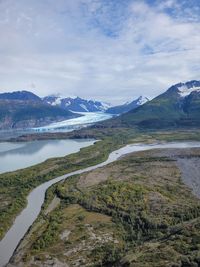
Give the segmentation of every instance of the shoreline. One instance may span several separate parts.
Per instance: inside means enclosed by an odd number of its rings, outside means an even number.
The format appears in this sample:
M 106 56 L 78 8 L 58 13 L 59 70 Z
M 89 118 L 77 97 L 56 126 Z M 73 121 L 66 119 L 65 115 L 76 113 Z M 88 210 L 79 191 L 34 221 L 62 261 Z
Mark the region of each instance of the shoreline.
M 28 205 L 31 203 L 31 198 L 36 199 L 37 191 L 42 192 L 42 196 L 40 195 L 39 205 L 36 211 L 36 217 L 31 218 L 31 224 L 28 222 L 28 227 L 24 228 L 23 236 L 21 236 L 19 240 L 16 241 L 18 245 L 20 240 L 21 240 L 29 228 L 36 219 L 40 212 L 43 204 L 44 203 L 45 193 L 48 188 L 54 184 L 66 179 L 67 178 L 74 175 L 80 174 L 97 169 L 115 161 L 119 159 L 122 155 L 130 153 L 134 153 L 136 152 L 150 150 L 158 148 L 158 149 L 171 148 L 187 148 L 200 147 L 200 142 L 186 142 L 188 143 L 179 142 L 173 143 L 167 143 L 159 145 L 138 145 L 134 144 L 125 146 L 115 151 L 111 152 L 107 160 L 99 164 L 82 169 L 66 174 L 44 183 L 40 185 L 31 192 L 27 197 L 28 201 Z M 2 252 L 5 248 L 4 242 L 9 244 L 11 238 L 12 242 L 13 247 L 13 231 L 16 232 L 15 226 L 18 227 L 17 224 L 21 223 L 22 217 L 25 216 L 30 219 L 30 218 L 26 216 L 29 214 L 29 206 L 27 206 L 22 212 L 16 219 L 13 226 L 9 230 L 4 237 L 0 243 L 0 248 L 2 245 Z M 11 248 L 12 254 L 8 257 L 11 257 L 14 251 Z M 9 245 L 6 249 L 7 252 L 10 247 Z M 2 267 L 7 263 L 4 261 Z M 5 252 L 2 255 L 3 258 Z M 14 250 L 17 248 L 15 246 Z

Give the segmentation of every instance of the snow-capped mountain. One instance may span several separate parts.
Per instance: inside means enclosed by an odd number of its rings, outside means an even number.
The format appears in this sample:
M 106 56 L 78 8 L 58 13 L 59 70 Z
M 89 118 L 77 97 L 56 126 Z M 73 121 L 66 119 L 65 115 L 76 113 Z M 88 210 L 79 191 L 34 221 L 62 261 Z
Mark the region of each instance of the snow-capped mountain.
M 144 96 L 140 96 L 139 98 L 135 100 L 135 102 L 138 106 L 142 105 L 150 100 L 150 99 Z
M 48 96 L 47 96 L 42 99 L 44 102 L 53 106 L 61 105 L 61 100 L 62 98 L 58 95 L 50 95 Z
M 117 106 L 112 107 L 107 109 L 106 112 L 106 113 L 115 114 L 122 114 L 134 109 L 135 109 L 140 106 L 147 102 L 148 101 L 150 100 L 147 97 L 141 96 L 140 97 L 130 102 L 126 102 L 125 104 Z
M 200 127 L 200 81 L 188 81 L 190 82 L 176 84 L 170 87 L 167 91 L 137 108 L 132 110 L 116 119 L 120 119 L 120 123 L 122 123 L 127 126 L 137 126 L 143 128 L 168 128 L 191 127 Z
M 193 92 L 200 92 L 200 81 L 192 80 L 194 81 L 190 81 L 185 83 L 179 83 L 174 85 L 168 89 L 168 92 L 174 92 L 178 93 L 178 95 L 182 98 L 184 98 L 188 96 Z
M 43 126 L 49 124 L 53 122 L 69 119 L 80 116 L 77 114 L 75 114 L 67 110 L 64 110 L 58 106 L 52 106 L 45 102 L 38 96 L 31 92 L 27 91 L 14 91 L 16 92 L 4 93 L 0 94 L 0 130 L 3 130 L 21 128 L 19 129 L 38 127 Z
M 102 102 L 98 101 L 90 100 L 83 99 L 79 97 L 73 98 L 69 97 L 67 98 L 63 98 L 59 96 L 57 96 L 51 95 L 53 96 L 48 96 L 43 98 L 43 101 L 53 106 L 60 106 L 61 108 L 75 112 L 103 112 L 109 108 L 110 106 L 109 104 Z

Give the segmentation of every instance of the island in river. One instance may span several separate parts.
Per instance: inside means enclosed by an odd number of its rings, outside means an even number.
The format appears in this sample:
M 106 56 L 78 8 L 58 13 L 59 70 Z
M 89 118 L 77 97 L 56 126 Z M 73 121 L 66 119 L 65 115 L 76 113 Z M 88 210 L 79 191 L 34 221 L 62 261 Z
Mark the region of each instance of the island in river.
M 103 217 L 112 222 L 116 220 L 117 233 L 125 233 L 125 237 L 122 236 L 122 240 L 125 240 L 128 247 L 124 246 L 119 248 L 113 244 L 115 239 L 104 247 L 97 242 L 98 246 L 92 248 L 92 256 L 96 250 L 97 259 L 90 258 L 100 264 L 107 255 L 113 255 L 110 260 L 114 265 L 124 261 L 124 254 L 130 246 L 131 251 L 136 248 L 132 243 L 135 239 L 136 231 L 140 237 L 139 242 L 143 242 L 144 235 L 150 232 L 153 236 L 155 230 L 161 237 L 166 235 L 166 232 L 163 233 L 156 230 L 153 222 L 153 232 L 149 231 L 142 233 L 134 230 L 135 235 L 130 240 L 126 239 L 126 234 L 130 237 L 130 231 L 126 233 L 126 229 L 133 229 L 138 227 L 135 221 L 136 217 L 142 223 L 140 225 L 151 224 L 151 217 L 146 216 L 145 209 L 142 213 L 145 216 L 141 218 L 137 211 L 130 211 L 132 215 L 138 215 L 132 218 L 126 217 L 127 211 L 120 208 L 125 199 L 118 200 L 118 196 L 112 193 L 119 191 L 119 195 L 123 196 L 122 192 L 126 192 L 131 202 L 127 206 L 133 206 L 136 200 L 135 196 L 141 196 L 149 188 L 144 188 L 137 185 L 135 193 L 135 185 L 126 184 L 126 175 L 132 160 L 128 158 L 128 161 L 124 163 L 125 167 L 119 174 L 119 178 L 124 179 L 125 185 L 121 185 L 114 179 L 112 182 L 112 173 L 106 180 L 105 190 L 106 190 L 108 181 L 108 192 L 104 191 L 104 184 L 102 180 L 98 186 L 93 188 L 93 184 L 87 188 L 86 192 L 74 182 L 74 178 L 69 180 L 69 189 L 68 184 L 64 184 L 64 187 L 53 188 L 48 192 L 46 205 L 50 201 L 52 196 L 61 199 L 61 205 L 54 210 L 50 209 L 44 217 L 41 213 L 43 219 L 45 219 L 45 224 L 39 229 L 37 237 L 39 244 L 31 241 L 32 246 L 26 250 L 23 259 L 20 258 L 12 259 L 13 264 L 31 264 L 29 256 L 33 257 L 34 265 L 39 266 L 44 266 L 43 264 L 51 264 L 57 261 L 63 263 L 63 258 L 58 257 L 52 258 L 42 258 L 40 257 L 50 251 L 50 244 L 55 244 L 62 232 L 59 226 L 63 220 L 66 221 L 65 217 L 59 217 L 63 212 L 59 210 L 65 202 L 68 205 L 75 204 L 80 206 L 72 206 L 72 210 L 78 207 L 75 218 L 78 222 L 82 220 L 84 224 L 88 224 L 89 219 L 84 220 L 84 216 L 93 213 L 85 214 L 85 211 L 90 212 L 95 212 L 94 216 L 100 216 L 100 220 L 95 221 L 94 228 L 100 223 L 99 232 L 102 228 L 101 219 L 101 215 L 109 217 Z M 1 205 L 3 212 L 0 216 L 1 228 L 2 237 L 11 224 L 13 220 L 26 204 L 26 197 L 30 191 L 38 185 L 55 177 L 80 169 L 94 165 L 106 159 L 109 153 L 127 143 L 150 142 L 154 142 L 157 140 L 199 140 L 200 136 L 198 131 L 155 132 L 147 133 L 138 132 L 134 129 L 121 129 L 110 135 L 108 129 L 106 135 L 104 135 L 104 129 L 98 129 L 96 139 L 101 137 L 102 141 L 95 143 L 94 146 L 82 149 L 78 154 L 70 155 L 66 157 L 49 160 L 42 164 L 19 171 L 0 176 L 1 188 L 1 194 L 4 200 Z M 182 207 L 184 212 L 183 215 L 178 208 L 173 217 L 170 213 L 170 218 L 164 218 L 170 220 L 170 224 L 157 223 L 159 227 L 163 227 L 170 231 L 171 227 L 175 226 L 186 219 L 176 219 L 180 217 L 186 218 L 188 215 L 191 219 L 190 212 L 194 218 L 198 218 L 198 199 L 192 200 L 193 196 L 191 194 L 191 208 L 186 209 L 186 206 Z M 180 184 L 174 183 L 169 189 L 166 185 L 160 187 L 157 185 L 158 194 L 168 195 L 171 189 L 175 197 L 173 207 L 178 205 L 176 191 Z M 145 161 L 150 162 L 155 160 L 159 164 L 163 163 L 163 171 L 165 165 L 174 160 L 164 156 L 147 160 L 145 155 L 135 161 L 140 166 Z M 101 205 L 100 199 L 113 207 L 112 211 Z M 87 135 L 91 130 L 86 129 L 79 134 Z M 92 204 L 95 200 L 96 193 L 97 195 L 97 205 L 93 206 Z M 77 238 L 79 244 L 80 242 L 79 236 L 75 230 L 74 234 Z M 159 168 L 158 173 L 162 178 L 165 178 Z M 138 174 L 138 181 L 142 180 L 141 174 Z M 116 213 L 114 202 L 116 201 L 116 208 L 120 213 Z M 141 203 L 145 203 L 143 198 L 139 197 Z M 187 197 L 189 190 L 185 186 Z M 15 201 L 9 197 L 15 195 Z M 79 189 L 84 195 L 79 196 Z M 176 177 L 176 172 L 173 173 L 172 178 Z M 69 220 L 69 222 L 75 225 L 74 221 Z M 84 260 L 79 262 L 82 267 Z M 119 224 L 120 219 L 125 223 Z M 129 225 L 130 219 L 134 224 Z M 106 225 L 106 230 L 105 234 L 109 232 Z M 90 177 L 97 177 L 93 173 Z M 66 189 L 67 196 L 63 195 Z M 73 195 L 68 195 L 68 190 Z M 78 258 L 76 253 L 73 258 Z M 134 174 L 134 168 L 130 171 Z M 144 198 L 148 200 L 146 203 L 150 203 L 148 198 Z M 81 217 L 82 211 L 83 211 L 83 220 Z M 78 225 L 82 228 L 82 222 Z M 109 227 L 114 228 L 113 223 Z M 116 242 L 122 243 L 116 238 Z M 64 244 L 69 242 L 65 239 Z M 156 191 L 152 191 L 153 196 Z M 133 196 L 129 194 L 133 191 Z M 63 256 L 63 251 L 59 250 Z M 106 223 L 103 219 L 102 224 Z M 171 194 L 168 200 L 171 200 Z M 154 201 L 160 201 L 159 198 Z M 165 179 L 169 181 L 169 177 Z M 98 197 L 98 189 L 100 194 Z M 96 131 L 93 131 L 94 136 Z M 180 175 L 178 180 L 180 182 Z M 172 166 L 170 165 L 169 171 Z M 109 236 L 108 240 L 111 240 Z
M 86 173 L 82 172 L 77 176 L 72 176 L 63 183 L 58 183 L 49 189 L 46 198 L 46 202 L 40 215 L 27 234 L 15 252 L 8 266 L 140 266 L 194 266 L 199 263 L 200 217 L 200 202 L 198 198 L 200 191 L 197 192 L 193 182 L 199 186 L 199 176 L 194 174 L 200 172 L 200 149 L 198 144 L 189 143 L 187 146 L 183 144 L 149 145 L 150 151 L 142 151 L 148 149 L 141 145 L 133 145 L 133 150 L 129 149 L 123 152 L 141 151 L 133 154 L 129 154 L 117 161 L 103 167 L 104 163 L 97 165 L 98 169 L 88 168 Z M 185 182 L 184 178 L 187 173 L 187 167 L 188 158 L 194 171 Z M 122 149 L 113 153 L 115 158 L 120 158 Z M 183 182 L 187 183 L 188 188 Z

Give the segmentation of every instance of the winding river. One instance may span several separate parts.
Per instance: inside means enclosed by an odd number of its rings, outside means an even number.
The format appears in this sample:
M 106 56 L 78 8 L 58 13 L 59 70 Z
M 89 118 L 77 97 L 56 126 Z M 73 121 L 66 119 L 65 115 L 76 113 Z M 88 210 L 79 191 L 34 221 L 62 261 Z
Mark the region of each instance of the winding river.
M 97 168 L 100 168 L 108 164 L 117 160 L 122 156 L 129 153 L 142 151 L 154 149 L 177 148 L 187 148 L 200 147 L 200 142 L 176 142 L 172 143 L 150 144 L 131 144 L 112 152 L 109 156 L 107 160 L 99 164 L 69 173 L 65 175 L 56 178 L 44 183 L 37 187 L 28 195 L 27 200 L 27 205 L 25 209 L 18 215 L 10 229 L 3 238 L 0 243 L 0 267 L 6 266 L 20 241 L 24 236 L 39 214 L 42 206 L 44 202 L 45 194 L 46 190 L 52 185 L 71 176 L 91 171 Z

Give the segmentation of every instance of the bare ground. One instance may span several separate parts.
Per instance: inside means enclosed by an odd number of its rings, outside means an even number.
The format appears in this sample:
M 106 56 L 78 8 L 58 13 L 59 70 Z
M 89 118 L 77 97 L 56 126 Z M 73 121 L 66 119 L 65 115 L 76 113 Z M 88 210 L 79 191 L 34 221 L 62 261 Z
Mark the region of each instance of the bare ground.
M 177 166 L 180 170 L 181 174 L 181 178 L 184 183 L 190 188 L 191 188 L 194 195 L 200 198 L 200 150 L 199 148 L 195 148 L 191 149 L 192 148 L 188 149 L 168 149 L 161 152 L 157 152 L 154 154 L 161 156 L 165 156 L 170 157 L 170 158 L 175 160 Z
M 152 160 L 142 164 L 135 162 L 134 165 L 134 169 L 128 164 L 123 164 L 123 158 L 120 163 L 115 163 L 109 166 L 81 175 L 77 185 L 80 188 L 90 187 L 96 185 L 109 179 L 120 180 L 126 180 L 133 179 L 137 183 L 146 183 L 153 186 L 160 183 L 167 187 L 172 181 L 179 186 L 180 179 L 190 188 L 197 197 L 200 197 L 200 149 L 166 149 L 164 150 L 158 150 L 141 152 L 127 155 L 124 159 L 130 158 L 130 160 L 141 159 L 151 157 L 164 157 L 169 158 L 173 161 L 156 161 Z M 77 222 L 74 218 L 80 214 L 79 209 L 83 209 L 76 205 L 72 205 L 65 210 L 64 214 L 72 214 L 68 217 L 67 217 L 60 236 L 61 243 L 70 239 L 71 243 L 71 249 L 67 249 L 67 251 L 61 246 L 59 251 L 63 249 L 63 257 L 71 258 L 69 260 L 75 264 L 72 266 L 86 266 L 84 262 L 85 248 L 89 252 L 94 246 L 95 242 L 104 243 L 108 241 L 118 242 L 118 240 L 113 239 L 112 234 L 102 233 L 100 228 L 96 232 L 92 226 L 94 217 L 96 221 L 101 220 L 105 223 L 109 223 L 111 218 L 101 214 L 96 213 L 86 213 L 84 210 L 85 218 L 83 223 L 85 234 L 89 238 L 85 244 L 85 240 L 77 240 L 77 230 L 75 226 Z M 57 258 L 53 258 L 46 254 L 45 259 L 42 263 L 36 258 L 31 258 L 27 266 L 68 266 L 65 258 L 64 263 Z M 149 194 L 146 200 L 150 202 L 150 208 L 154 211 L 162 209 L 167 197 L 157 192 Z M 21 245 L 22 254 L 15 255 L 15 264 L 22 257 L 24 250 L 26 251 L 28 246 L 26 247 L 28 241 L 25 237 L 24 246 Z M 57 205 L 57 200 L 53 200 L 47 209 L 50 213 Z M 41 225 L 37 225 L 36 228 L 41 228 Z M 16 266 L 25 266 L 18 263 Z M 72 212 L 75 208 L 75 213 Z M 76 259 L 80 261 L 78 263 Z

